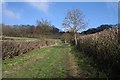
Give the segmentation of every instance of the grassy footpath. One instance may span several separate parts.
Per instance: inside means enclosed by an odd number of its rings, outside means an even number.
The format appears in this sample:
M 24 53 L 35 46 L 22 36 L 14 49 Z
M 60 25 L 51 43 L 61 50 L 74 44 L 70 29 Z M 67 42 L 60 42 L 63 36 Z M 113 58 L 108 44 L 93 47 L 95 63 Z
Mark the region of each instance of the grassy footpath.
M 64 45 L 60 46 L 56 46 L 50 47 L 34 50 L 26 54 L 19 56 L 16 57 L 12 59 L 8 59 L 3 61 L 3 78 L 49 78 L 60 77 L 62 78 L 67 77 L 68 72 L 67 74 L 66 60 L 67 58 L 66 59 L 69 49 L 70 48 L 66 46 L 68 45 Z
M 92 59 L 86 57 L 77 50 L 76 49 L 75 47 L 67 45 L 67 44 L 58 43 L 58 46 L 54 46 L 38 49 L 32 51 L 28 53 L 24 54 L 20 56 L 17 56 L 11 59 L 7 59 L 2 62 L 2 67 L 3 75 L 2 73 L 3 78 L 68 78 L 72 77 L 79 78 L 77 77 L 84 78 L 95 78 L 95 77 L 99 78 L 99 77 L 103 78 L 104 77 L 105 79 L 105 75 L 101 72 L 97 71 L 97 69 L 95 67 L 91 66 L 92 61 L 93 63 Z M 60 42 L 59 39 L 58 42 Z M 99 72 L 99 76 L 98 74 Z

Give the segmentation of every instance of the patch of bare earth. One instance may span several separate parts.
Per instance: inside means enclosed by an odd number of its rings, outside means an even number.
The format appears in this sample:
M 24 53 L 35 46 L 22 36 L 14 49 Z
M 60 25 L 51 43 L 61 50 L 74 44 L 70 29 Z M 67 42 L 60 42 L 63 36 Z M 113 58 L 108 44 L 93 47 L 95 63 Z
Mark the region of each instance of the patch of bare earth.
M 78 66 L 75 61 L 74 56 L 73 54 L 69 53 L 68 52 L 67 64 L 68 76 L 68 78 L 78 78 L 79 76 L 79 70 Z

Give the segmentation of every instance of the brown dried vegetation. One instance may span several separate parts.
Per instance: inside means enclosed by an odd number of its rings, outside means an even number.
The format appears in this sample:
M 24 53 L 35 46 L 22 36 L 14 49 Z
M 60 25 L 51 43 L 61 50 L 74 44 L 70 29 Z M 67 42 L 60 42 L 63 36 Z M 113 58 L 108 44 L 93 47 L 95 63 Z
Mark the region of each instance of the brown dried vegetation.
M 118 43 L 119 37 L 118 32 L 119 28 L 111 28 L 113 29 L 108 29 L 101 32 L 100 32 L 93 34 L 81 36 L 79 37 L 79 41 L 78 41 L 79 43 L 77 47 L 80 51 L 84 52 L 85 55 L 93 58 L 94 63 L 91 65 L 95 65 L 94 66 L 99 68 L 101 70 L 105 72 L 108 77 L 119 77 L 120 75 L 120 48 L 119 41 Z
M 51 41 L 43 40 L 45 41 L 41 40 L 3 40 L 2 43 L 2 58 L 3 60 L 7 58 L 13 58 L 14 56 L 18 56 L 22 54 L 24 54 L 32 50 L 43 47 L 52 45 L 56 44 L 55 41 Z

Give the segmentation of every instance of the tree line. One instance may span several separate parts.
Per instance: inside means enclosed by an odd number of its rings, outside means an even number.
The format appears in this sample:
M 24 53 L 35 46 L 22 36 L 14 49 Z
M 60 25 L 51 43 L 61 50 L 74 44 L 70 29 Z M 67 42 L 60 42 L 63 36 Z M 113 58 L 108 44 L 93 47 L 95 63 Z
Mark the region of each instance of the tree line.
M 8 25 L 2 24 L 2 35 L 4 36 L 19 37 L 39 37 L 41 35 L 51 35 L 59 33 L 60 30 L 53 25 L 52 26 L 48 20 L 40 19 L 42 20 L 37 21 L 37 25 L 36 26 L 34 25 Z
M 93 34 L 104 30 L 107 29 L 115 27 L 117 27 L 117 23 L 116 25 L 111 25 L 106 24 L 102 25 L 98 26 L 100 27 L 95 28 L 91 28 L 85 31 L 81 32 L 81 34 Z

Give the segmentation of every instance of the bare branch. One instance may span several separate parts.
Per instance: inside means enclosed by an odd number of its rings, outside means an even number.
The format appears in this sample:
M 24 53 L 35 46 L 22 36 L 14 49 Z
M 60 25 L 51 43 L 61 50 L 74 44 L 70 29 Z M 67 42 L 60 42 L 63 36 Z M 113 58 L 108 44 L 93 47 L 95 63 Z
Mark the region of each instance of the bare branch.
M 81 29 L 84 29 L 86 25 L 86 23 L 84 21 L 84 16 L 82 12 L 80 10 L 76 9 L 75 10 L 69 11 L 66 16 L 63 22 L 63 27 L 64 25 L 65 30 L 72 31 L 75 33 Z

